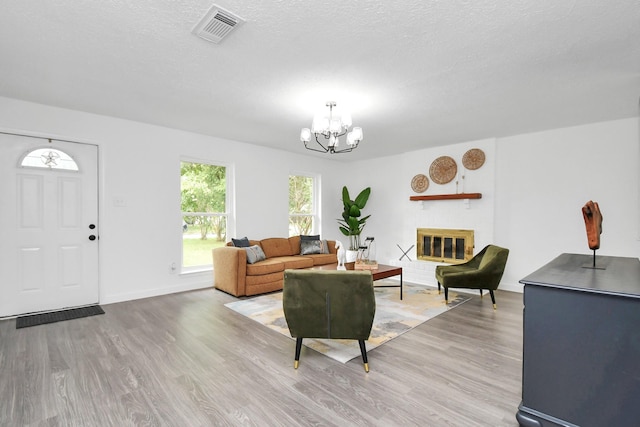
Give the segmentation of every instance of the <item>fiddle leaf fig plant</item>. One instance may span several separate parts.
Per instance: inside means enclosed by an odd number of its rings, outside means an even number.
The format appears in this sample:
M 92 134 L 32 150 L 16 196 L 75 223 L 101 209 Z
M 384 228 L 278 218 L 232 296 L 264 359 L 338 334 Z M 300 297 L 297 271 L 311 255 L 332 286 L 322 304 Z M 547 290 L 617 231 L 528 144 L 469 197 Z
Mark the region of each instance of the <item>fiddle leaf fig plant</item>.
M 366 216 L 361 218 L 362 214 L 362 210 L 365 206 L 369 198 L 372 189 L 368 187 L 361 191 L 353 201 L 350 197 L 349 192 L 345 185 L 342 190 L 343 211 L 342 215 L 342 219 L 338 219 L 339 228 L 343 235 L 349 237 L 349 250 L 358 250 L 360 246 L 360 236 L 367 220 L 371 215 Z

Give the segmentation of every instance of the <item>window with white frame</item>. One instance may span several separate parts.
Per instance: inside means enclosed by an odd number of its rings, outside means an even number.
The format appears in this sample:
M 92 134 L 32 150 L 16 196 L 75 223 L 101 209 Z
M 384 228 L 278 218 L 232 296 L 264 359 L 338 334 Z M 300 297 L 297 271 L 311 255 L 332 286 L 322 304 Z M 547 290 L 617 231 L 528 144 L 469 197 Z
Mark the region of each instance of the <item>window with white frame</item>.
M 319 208 L 318 185 L 317 178 L 310 175 L 296 174 L 289 176 L 289 236 L 308 234 L 319 232 L 318 228 L 320 222 L 318 216 Z
M 182 249 L 182 271 L 212 267 L 212 248 L 224 246 L 226 241 L 230 215 L 228 167 L 227 166 L 186 161 L 181 161 L 181 200 L 183 244 Z

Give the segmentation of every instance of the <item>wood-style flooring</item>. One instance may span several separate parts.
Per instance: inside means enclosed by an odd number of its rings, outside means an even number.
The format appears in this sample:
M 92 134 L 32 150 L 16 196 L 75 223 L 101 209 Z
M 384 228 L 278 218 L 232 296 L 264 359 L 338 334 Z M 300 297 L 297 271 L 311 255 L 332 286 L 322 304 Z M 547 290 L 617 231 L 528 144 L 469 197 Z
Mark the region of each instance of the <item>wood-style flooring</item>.
M 0 321 L 0 426 L 10 426 L 424 426 L 518 426 L 515 417 L 521 394 L 522 338 L 522 294 L 500 291 L 496 293 L 498 311 L 493 310 L 490 298 L 474 295 L 470 301 L 369 352 L 370 372 L 365 374 L 360 357 L 344 364 L 303 347 L 299 370 L 293 370 L 294 341 L 228 309 L 223 304 L 236 299 L 213 288 L 103 306 L 104 315 L 15 330 L 15 319 Z

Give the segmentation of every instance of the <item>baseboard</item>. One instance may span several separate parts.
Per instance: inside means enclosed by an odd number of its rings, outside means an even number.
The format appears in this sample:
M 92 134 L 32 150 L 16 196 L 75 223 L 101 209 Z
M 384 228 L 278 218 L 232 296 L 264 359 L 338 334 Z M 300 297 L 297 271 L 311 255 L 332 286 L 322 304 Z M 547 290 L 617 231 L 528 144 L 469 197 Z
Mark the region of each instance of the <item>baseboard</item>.
M 172 294 L 176 293 L 196 290 L 209 288 L 213 288 L 213 286 L 210 279 L 202 282 L 191 283 L 175 286 L 151 289 L 137 292 L 114 294 L 116 295 L 111 295 L 101 298 L 100 304 L 102 305 L 153 297 Z

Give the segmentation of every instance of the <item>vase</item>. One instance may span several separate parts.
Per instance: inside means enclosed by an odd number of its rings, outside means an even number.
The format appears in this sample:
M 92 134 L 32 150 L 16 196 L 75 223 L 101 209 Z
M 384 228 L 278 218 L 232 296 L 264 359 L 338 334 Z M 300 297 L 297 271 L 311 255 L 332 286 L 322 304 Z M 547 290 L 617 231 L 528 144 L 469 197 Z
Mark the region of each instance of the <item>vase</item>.
M 358 252 L 357 250 L 346 250 L 346 262 L 355 262 L 357 258 Z

